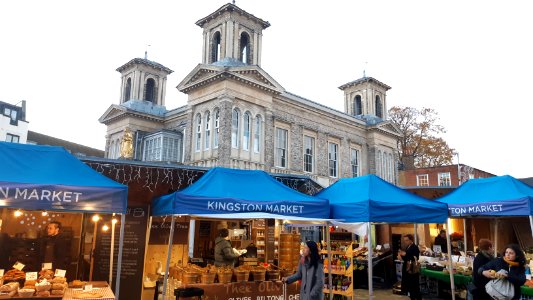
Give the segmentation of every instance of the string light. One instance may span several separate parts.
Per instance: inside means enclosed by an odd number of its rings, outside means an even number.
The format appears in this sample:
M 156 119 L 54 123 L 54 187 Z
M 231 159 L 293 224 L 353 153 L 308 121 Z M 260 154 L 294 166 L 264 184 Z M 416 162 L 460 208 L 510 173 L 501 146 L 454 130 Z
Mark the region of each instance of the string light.
M 23 215 L 22 211 L 21 210 L 17 210 L 14 212 L 14 216 L 17 217 L 19 217 Z
M 109 230 L 109 226 L 106 224 L 104 224 L 102 228 L 103 231 L 106 232 Z
M 46 211 L 44 211 L 41 213 L 43 217 L 44 217 L 48 216 L 48 212 Z
M 95 215 L 92 217 L 92 221 L 94 222 L 98 222 L 100 220 L 100 216 L 99 215 Z

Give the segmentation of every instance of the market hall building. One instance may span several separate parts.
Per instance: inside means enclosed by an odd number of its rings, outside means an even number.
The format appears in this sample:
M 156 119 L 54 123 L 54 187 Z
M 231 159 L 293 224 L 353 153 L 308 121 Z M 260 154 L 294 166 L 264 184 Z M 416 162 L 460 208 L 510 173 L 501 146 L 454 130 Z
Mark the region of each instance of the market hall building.
M 289 92 L 261 67 L 263 29 L 270 27 L 269 23 L 229 3 L 195 23 L 203 29 L 202 61 L 177 86 L 178 91 L 188 94 L 187 105 L 167 111 L 165 100 L 167 76 L 173 72 L 170 68 L 145 58 L 136 58 L 117 68 L 122 77 L 120 103 L 111 105 L 98 121 L 107 125 L 106 146 L 106 158 L 123 158 L 144 161 L 162 161 L 202 167 L 221 166 L 231 168 L 261 170 L 273 173 L 306 175 L 323 186 L 328 186 L 340 178 L 374 174 L 392 183 L 397 181 L 395 162 L 397 158 L 396 143 L 400 134 L 396 127 L 387 120 L 387 85 L 371 77 L 365 77 L 339 86 L 344 93 L 344 111 L 339 111 Z M 120 145 L 126 145 L 130 150 L 123 151 Z

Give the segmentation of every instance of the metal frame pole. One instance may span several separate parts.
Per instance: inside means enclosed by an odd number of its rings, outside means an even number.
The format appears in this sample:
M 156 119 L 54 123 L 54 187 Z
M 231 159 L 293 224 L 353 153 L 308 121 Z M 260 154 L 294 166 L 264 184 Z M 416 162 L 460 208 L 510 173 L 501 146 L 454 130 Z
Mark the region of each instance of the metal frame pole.
M 169 269 L 171 257 L 173 239 L 175 223 L 175 219 L 174 216 L 172 216 L 170 232 L 168 248 L 167 259 L 164 277 L 163 288 L 162 299 L 166 299 L 167 284 L 168 278 Z M 158 293 L 158 291 L 155 292 Z
M 451 236 L 450 232 L 451 228 L 451 221 L 449 217 L 447 220 L 446 228 L 447 234 L 448 258 L 449 266 L 449 271 L 451 288 L 452 300 L 455 300 L 455 287 L 453 269 L 453 265 L 451 251 L 452 253 L 451 242 Z
M 371 224 L 369 221 L 367 224 L 368 250 L 367 258 L 368 262 L 368 288 L 369 300 L 373 299 L 373 266 L 372 255 L 373 257 L 372 250 L 373 246 L 372 245 L 372 237 Z
M 124 232 L 126 215 L 122 213 L 121 218 L 121 224 L 120 231 L 119 246 L 117 262 L 117 273 L 116 277 L 115 294 L 115 299 L 119 299 L 120 289 L 121 274 L 122 258 L 124 241 Z
M 329 224 L 330 223 L 326 222 L 326 228 L 325 226 L 326 234 L 326 240 L 328 260 L 328 278 L 329 298 L 331 300 L 333 297 L 332 274 L 332 265 L 331 267 L 332 261 L 331 247 L 330 238 Z

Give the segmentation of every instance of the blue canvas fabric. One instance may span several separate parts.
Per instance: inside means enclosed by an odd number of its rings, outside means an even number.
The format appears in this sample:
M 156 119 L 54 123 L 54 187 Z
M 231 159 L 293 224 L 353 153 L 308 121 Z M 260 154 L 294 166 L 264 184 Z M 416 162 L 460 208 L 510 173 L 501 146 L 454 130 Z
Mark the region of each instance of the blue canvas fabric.
M 315 219 L 327 219 L 329 215 L 329 208 L 328 201 L 304 194 L 294 190 L 277 181 L 265 172 L 257 170 L 242 170 L 217 167 L 210 170 L 197 181 L 185 189 L 153 199 L 153 215 L 215 215 L 220 216 L 245 214 L 257 216 L 263 215 L 291 216 Z
M 533 214 L 533 188 L 508 175 L 493 177 L 468 180 L 452 192 L 436 200 L 448 205 L 450 216 L 454 217 L 467 216 L 528 216 Z
M 127 186 L 118 183 L 97 172 L 69 153 L 63 147 L 46 146 L 0 142 L 0 207 L 18 208 L 32 210 L 60 210 L 80 212 L 126 213 L 127 205 Z
M 318 193 L 314 196 L 329 200 L 331 212 L 330 217 L 346 223 L 365 222 L 406 223 L 445 223 L 448 216 L 447 206 L 439 202 L 428 200 L 408 192 L 389 183 L 374 175 L 367 175 L 361 177 L 341 179 L 334 184 Z

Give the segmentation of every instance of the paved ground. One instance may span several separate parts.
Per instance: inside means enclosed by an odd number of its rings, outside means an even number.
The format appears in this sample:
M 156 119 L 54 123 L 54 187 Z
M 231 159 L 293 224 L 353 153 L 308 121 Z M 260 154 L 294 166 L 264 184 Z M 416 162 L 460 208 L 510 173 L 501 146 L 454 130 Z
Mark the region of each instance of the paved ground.
M 375 289 L 374 292 L 374 300 L 409 300 L 409 297 L 400 295 L 393 294 L 391 289 Z M 354 295 L 354 300 L 365 300 L 369 299 L 368 292 L 368 290 L 364 289 L 355 289 L 354 291 L 355 297 Z M 436 300 L 439 298 L 433 298 L 423 297 L 424 300 Z

